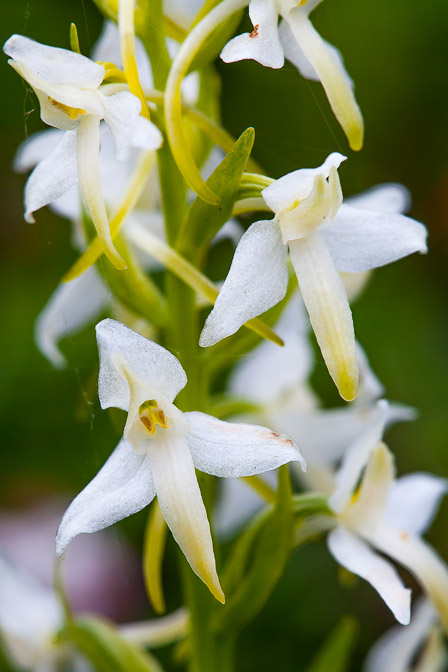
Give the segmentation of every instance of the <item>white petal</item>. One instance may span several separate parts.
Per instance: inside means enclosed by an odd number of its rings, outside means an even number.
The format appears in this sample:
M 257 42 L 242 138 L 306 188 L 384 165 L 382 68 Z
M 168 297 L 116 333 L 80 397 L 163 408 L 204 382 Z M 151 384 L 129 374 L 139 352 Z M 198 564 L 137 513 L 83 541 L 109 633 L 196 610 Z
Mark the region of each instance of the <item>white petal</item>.
M 54 592 L 49 588 L 15 566 L 4 556 L 0 554 L 0 631 L 20 642 L 24 649 L 22 664 L 25 664 L 27 659 L 32 658 L 37 648 L 42 645 L 42 641 L 54 634 L 57 629 L 62 625 L 62 610 Z
M 55 148 L 37 165 L 29 177 L 25 187 L 25 218 L 29 223 L 34 221 L 32 213 L 50 203 L 62 195 L 77 182 L 76 145 L 77 131 L 67 131 L 62 136 Z
M 58 129 L 47 129 L 33 134 L 21 143 L 17 152 L 14 158 L 13 169 L 19 173 L 25 173 L 31 169 L 50 154 L 65 134 Z
M 91 267 L 80 276 L 71 282 L 59 285 L 38 317 L 35 326 L 35 338 L 39 349 L 57 369 L 66 365 L 66 360 L 57 346 L 59 340 L 83 327 L 96 317 L 108 304 L 111 297 L 95 268 Z
M 438 612 L 445 630 L 448 625 L 448 568 L 446 564 L 438 555 L 435 550 L 419 537 L 402 531 L 398 531 L 386 524 L 384 524 L 367 535 L 364 531 L 364 537 L 381 552 L 386 554 L 404 567 L 414 575 L 432 602 Z
M 12 35 L 3 47 L 4 52 L 14 60 L 22 63 L 40 78 L 54 84 L 69 84 L 84 89 L 90 88 L 97 89 L 100 85 L 104 76 L 104 68 L 88 58 L 70 50 L 46 46 L 26 37 L 19 35 Z
M 223 603 L 224 598 L 217 574 L 209 523 L 197 480 L 192 458 L 185 436 L 178 435 L 173 431 L 168 430 L 161 440 L 152 440 L 147 456 L 151 469 L 161 511 L 176 541 L 181 548 L 193 570 L 204 582 L 215 597 Z
M 131 444 L 122 439 L 102 468 L 95 477 L 72 502 L 63 516 L 56 538 L 56 551 L 59 556 L 79 533 L 91 533 L 104 529 L 144 508 L 151 502 L 155 495 L 155 489 L 149 466 L 146 457 L 135 453 Z
M 335 560 L 349 571 L 368 581 L 374 587 L 400 623 L 408 624 L 410 620 L 410 599 L 411 591 L 405 588 L 398 574 L 391 564 L 375 553 L 362 541 L 342 527 L 338 527 L 328 535 L 328 547 Z
M 393 481 L 395 473 L 393 457 L 387 447 L 380 442 L 371 455 L 363 475 L 361 483 L 354 501 L 350 502 L 343 514 L 343 518 L 352 530 L 366 530 L 371 531 L 381 522 L 384 517 L 386 503 L 389 489 Z
M 228 386 L 233 395 L 260 402 L 267 402 L 276 400 L 283 394 L 305 383 L 314 364 L 312 347 L 307 337 L 309 325 L 301 297 L 297 292 L 290 300 L 275 328 L 276 333 L 283 339 L 285 345 L 281 348 L 274 344 L 264 341 L 251 353 L 238 361 L 231 374 Z
M 350 304 L 357 300 L 364 290 L 371 276 L 371 271 L 365 271 L 361 273 L 342 273 L 340 274 L 344 284 L 348 299 Z
M 190 428 L 187 438 L 195 467 L 206 473 L 221 477 L 234 477 L 249 476 L 269 471 L 292 461 L 300 461 L 304 471 L 306 465 L 297 447 L 292 440 L 284 435 L 280 435 L 265 427 L 255 425 L 225 422 L 206 414 L 198 412 L 185 413 L 185 418 L 189 421 Z
M 310 320 L 329 372 L 344 399 L 351 400 L 356 397 L 359 374 L 352 316 L 343 283 L 335 267 L 322 233 L 317 230 L 300 240 L 289 241 L 291 260 L 295 270 L 303 300 L 310 316 Z
M 336 485 L 335 489 L 329 500 L 330 506 L 337 512 L 341 512 L 345 507 L 353 495 L 361 474 L 369 459 L 372 452 L 378 443 L 382 438 L 385 426 L 388 416 L 388 410 L 389 406 L 385 399 L 377 402 L 374 415 L 372 414 L 371 420 L 364 431 L 357 437 L 351 446 L 349 446 L 343 458 L 342 464 L 336 475 L 335 481 Z
M 286 259 L 287 251 L 283 244 L 278 226 L 274 221 L 260 221 L 253 224 L 243 236 L 235 252 L 231 267 L 214 307 L 207 319 L 199 341 L 202 347 L 209 346 L 236 332 L 244 323 L 266 311 L 280 301 L 286 293 L 288 278 Z
M 423 224 L 398 213 L 369 210 L 364 210 L 343 204 L 336 216 L 328 225 L 323 232 L 336 266 L 340 271 L 355 273 L 383 266 L 416 252 L 427 253 L 426 241 L 427 231 Z
M 328 156 L 322 165 L 314 169 L 301 169 L 290 173 L 278 179 L 272 184 L 262 191 L 263 198 L 271 210 L 278 215 L 283 210 L 292 207 L 294 203 L 298 203 L 306 198 L 312 191 L 315 179 L 317 175 L 322 175 L 326 180 L 329 176 L 332 168 L 339 168 L 340 164 L 347 158 L 341 154 L 334 152 Z
M 163 144 L 163 136 L 157 127 L 149 120 L 139 115 L 135 122 L 130 139 L 130 143 L 132 146 L 149 150 L 156 150 Z
M 429 528 L 436 514 L 442 499 L 448 489 L 448 480 L 424 473 L 415 473 L 400 478 L 394 482 L 390 490 L 385 515 L 387 522 L 397 529 L 413 534 L 422 535 Z
M 187 382 L 186 374 L 176 357 L 159 345 L 150 341 L 127 327 L 123 324 L 114 320 L 108 319 L 102 321 L 96 326 L 96 330 L 100 360 L 99 387 L 99 397 L 102 408 L 107 408 L 113 406 L 128 410 L 130 396 L 128 383 L 117 371 L 112 361 L 113 354 L 117 353 L 123 357 L 129 366 L 146 387 L 158 390 L 171 401 L 174 399 Z
M 436 614 L 429 600 L 421 598 L 417 606 L 413 608 L 412 618 L 410 624 L 406 626 L 396 626 L 387 632 L 377 641 L 368 654 L 364 668 L 364 672 L 409 672 L 416 655 L 428 636 L 432 627 L 436 621 Z
M 411 195 L 408 189 L 404 185 L 397 183 L 384 183 L 371 188 L 360 194 L 351 197 L 346 200 L 347 204 L 353 207 L 368 210 L 374 210 L 383 212 L 398 213 L 405 213 L 411 208 Z
M 280 41 L 284 51 L 285 58 L 297 67 L 301 75 L 307 79 L 320 82 L 320 78 L 316 71 L 297 42 L 287 22 L 288 21 L 282 20 L 279 27 L 279 33 Z M 345 68 L 341 52 L 335 47 L 325 40 L 322 40 L 328 50 L 332 55 L 334 61 L 338 63 L 341 70 Z M 353 83 L 347 72 L 346 74 L 353 89 Z
M 248 59 L 252 59 L 267 67 L 276 68 L 281 68 L 284 63 L 283 49 L 280 43 L 277 24 L 278 20 L 278 13 L 274 0 L 251 0 L 249 7 L 249 14 L 254 28 L 253 32 L 240 35 L 230 40 L 222 50 L 221 55 L 222 60 L 227 63 Z
M 329 102 L 353 149 L 358 150 L 362 147 L 363 137 L 363 119 L 358 105 L 353 94 L 352 82 L 344 66 L 338 51 L 321 38 L 301 8 L 296 8 L 284 16 L 287 21 L 295 39 L 309 62 L 317 74 L 327 95 Z
M 116 156 L 118 160 L 126 160 L 128 157 L 130 144 L 141 109 L 141 103 L 137 97 L 127 91 L 122 91 L 109 96 L 103 96 L 104 110 L 104 119 L 108 126 L 114 139 Z

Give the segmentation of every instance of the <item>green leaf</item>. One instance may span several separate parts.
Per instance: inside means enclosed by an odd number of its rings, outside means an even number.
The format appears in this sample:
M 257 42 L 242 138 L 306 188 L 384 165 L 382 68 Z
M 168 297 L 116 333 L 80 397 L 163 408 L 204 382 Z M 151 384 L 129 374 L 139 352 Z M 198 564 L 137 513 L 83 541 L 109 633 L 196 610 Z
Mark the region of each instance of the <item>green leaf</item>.
M 195 256 L 197 261 L 200 251 L 213 237 L 231 216 L 233 206 L 238 192 L 240 180 L 252 150 L 255 133 L 253 128 L 247 128 L 235 143 L 230 151 L 208 179 L 207 184 L 213 192 L 221 198 L 220 205 L 210 205 L 197 197 L 190 207 L 179 234 L 176 248 L 189 258 Z
M 99 672 L 163 672 L 162 667 L 155 658 L 148 653 L 140 650 L 126 641 L 115 627 L 106 621 L 88 617 L 84 617 L 68 622 L 60 634 L 62 639 L 73 642 L 92 663 Z
M 352 652 L 358 632 L 358 624 L 356 620 L 350 617 L 344 617 L 338 624 L 329 636 L 306 672 L 337 672 L 345 672 L 348 668 Z
M 226 568 L 223 577 L 223 586 L 227 595 L 229 587 L 235 586 L 234 592 L 229 596 L 226 605 L 216 614 L 215 629 L 233 634 L 240 630 L 256 616 L 266 602 L 282 574 L 291 552 L 293 527 L 293 513 L 291 484 L 287 464 L 279 469 L 279 482 L 275 506 L 266 516 L 262 514 L 237 547 L 236 551 L 230 561 L 230 568 Z M 242 575 L 252 546 L 253 550 L 251 566 L 246 576 Z

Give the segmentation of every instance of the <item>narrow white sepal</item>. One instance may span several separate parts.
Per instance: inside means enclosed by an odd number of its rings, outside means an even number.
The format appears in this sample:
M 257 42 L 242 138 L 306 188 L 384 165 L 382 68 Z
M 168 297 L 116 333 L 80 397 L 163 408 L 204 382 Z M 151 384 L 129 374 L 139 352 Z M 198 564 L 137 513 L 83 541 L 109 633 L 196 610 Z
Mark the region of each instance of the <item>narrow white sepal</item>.
M 91 267 L 80 276 L 70 282 L 59 285 L 39 315 L 35 325 L 35 340 L 40 351 L 57 369 L 66 366 L 66 361 L 58 347 L 59 340 L 83 327 L 100 314 L 110 301 L 110 294 L 95 268 Z
M 290 439 L 284 435 L 280 435 L 265 427 L 247 424 L 225 422 L 206 414 L 198 412 L 188 412 L 184 417 L 188 420 L 190 428 L 187 438 L 195 467 L 206 473 L 221 477 L 233 477 L 250 476 L 272 470 L 292 461 L 299 461 L 304 472 L 306 469 L 306 464 L 296 444 Z
M 46 157 L 38 163 L 29 177 L 25 187 L 24 201 L 25 209 L 25 220 L 30 223 L 34 222 L 33 212 L 47 205 L 67 192 L 78 180 L 76 157 L 76 145 L 77 135 L 76 131 L 67 131 L 60 135 L 59 141 Z
M 442 499 L 446 495 L 448 488 L 448 480 L 425 473 L 412 473 L 395 480 L 390 489 L 385 514 L 385 519 L 391 526 L 411 534 L 423 535 L 431 524 L 436 514 Z
M 136 454 L 131 444 L 122 439 L 110 457 L 95 477 L 73 501 L 68 508 L 63 517 L 56 536 L 56 552 L 59 556 L 79 533 L 91 533 L 104 529 L 125 518 L 139 511 L 149 504 L 156 494 L 150 468 L 145 455 Z
M 327 538 L 328 547 L 335 560 L 349 571 L 368 581 L 377 591 L 399 622 L 405 625 L 410 622 L 410 607 L 411 591 L 404 586 L 397 572 L 391 564 L 371 550 L 367 544 L 342 527 L 338 527 L 330 532 Z
M 286 259 L 287 251 L 282 242 L 280 231 L 275 221 L 256 221 L 243 235 L 235 252 L 231 267 L 213 308 L 207 319 L 199 341 L 200 346 L 205 347 L 213 345 L 224 338 L 234 333 L 249 320 L 261 314 L 276 304 L 285 296 L 288 279 Z
M 416 252 L 427 253 L 427 231 L 424 225 L 410 218 L 395 212 L 382 212 L 371 210 L 363 210 L 359 208 L 343 204 L 335 217 L 323 232 L 335 264 L 339 271 L 355 273 L 383 266 Z

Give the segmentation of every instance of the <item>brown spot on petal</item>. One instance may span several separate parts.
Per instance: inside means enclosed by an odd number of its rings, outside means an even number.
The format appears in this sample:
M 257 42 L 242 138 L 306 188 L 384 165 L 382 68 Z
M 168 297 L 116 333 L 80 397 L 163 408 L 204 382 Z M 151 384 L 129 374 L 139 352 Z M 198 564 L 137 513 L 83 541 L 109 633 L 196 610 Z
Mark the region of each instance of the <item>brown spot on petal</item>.
M 259 24 L 255 24 L 253 28 L 253 30 L 249 35 L 250 38 L 254 38 L 258 36 Z
M 409 539 L 409 535 L 408 533 L 403 531 L 404 532 L 401 532 L 400 536 L 403 541 L 407 541 Z

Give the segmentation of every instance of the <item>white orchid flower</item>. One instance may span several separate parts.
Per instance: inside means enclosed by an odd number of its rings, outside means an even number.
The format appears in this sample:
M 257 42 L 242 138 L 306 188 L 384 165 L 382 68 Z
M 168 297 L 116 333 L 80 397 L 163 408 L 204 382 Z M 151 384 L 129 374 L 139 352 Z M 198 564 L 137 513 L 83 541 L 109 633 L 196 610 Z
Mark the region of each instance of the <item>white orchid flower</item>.
M 209 524 L 194 469 L 220 477 L 247 476 L 269 470 L 291 461 L 304 461 L 292 440 L 263 427 L 227 423 L 200 412 L 182 413 L 172 402 L 187 381 L 186 375 L 178 360 L 168 351 L 113 320 L 107 319 L 98 324 L 96 329 L 100 356 L 99 395 L 102 408 L 114 406 L 129 411 L 123 437 L 112 455 L 95 478 L 74 500 L 63 517 L 57 536 L 57 554 L 62 553 L 72 539 L 80 533 L 98 531 L 144 508 L 156 495 L 165 520 L 195 573 L 201 578 L 218 600 L 225 601 L 216 570 Z
M 422 473 L 417 473 L 394 480 L 393 456 L 384 444 L 375 442 L 373 436 L 348 454 L 341 468 L 335 491 L 328 501 L 336 514 L 337 526 L 328 534 L 328 547 L 335 560 L 349 571 L 368 581 L 377 591 L 400 623 L 408 624 L 410 620 L 410 590 L 406 589 L 393 566 L 375 551 L 388 556 L 411 572 L 422 586 L 438 613 L 444 628 L 448 627 L 448 568 L 436 553 L 421 537 L 431 522 L 441 499 L 447 490 L 447 480 Z M 368 461 L 359 488 L 356 488 L 368 455 Z
M 309 376 L 313 367 L 313 352 L 307 336 L 309 328 L 303 303 L 298 293 L 291 298 L 274 329 L 286 343 L 282 349 L 271 343 L 263 342 L 250 354 L 238 361 L 229 378 L 228 390 L 234 397 L 257 403 L 259 409 L 242 417 L 247 421 L 270 426 L 276 431 L 283 431 L 297 442 L 307 463 L 306 474 L 291 467 L 305 487 L 324 492 L 333 492 L 336 466 L 352 445 L 373 433 L 375 441 L 381 439 L 386 428 L 397 422 L 415 419 L 415 411 L 408 407 L 380 400 L 384 393 L 384 388 L 374 373 L 364 352 L 358 343 L 358 354 L 360 365 L 360 382 L 359 393 L 354 403 L 344 407 L 333 409 L 322 408 L 319 400 L 309 384 Z M 229 537 L 263 505 L 260 495 L 241 479 L 227 479 L 221 483 L 221 493 L 215 512 L 216 529 L 224 537 Z M 275 490 L 276 474 L 268 471 L 259 477 Z
M 414 609 L 411 621 L 408 626 L 396 626 L 381 637 L 370 650 L 363 668 L 364 672 L 442 672 L 446 669 L 447 657 L 447 651 L 443 639 L 443 634 L 438 624 L 437 615 L 430 601 L 422 597 Z
M 15 567 L 4 557 L 0 554 L 0 635 L 13 662 L 22 668 L 39 672 L 57 672 L 63 659 L 69 654 L 68 648 L 55 643 L 57 633 L 63 624 L 63 613 L 54 591 L 31 576 Z
M 253 31 L 233 38 L 222 50 L 221 57 L 227 63 L 248 59 L 252 59 L 267 67 L 279 68 L 283 66 L 285 58 L 295 65 L 305 78 L 321 82 L 334 113 L 345 133 L 353 150 L 361 149 L 363 141 L 363 118 L 353 92 L 353 82 L 346 71 L 340 52 L 333 46 L 324 40 L 315 29 L 309 19 L 309 14 L 322 0 L 252 0 L 249 4 L 249 13 L 253 26 Z M 278 26 L 279 16 L 282 20 Z
M 388 210 L 380 211 L 344 204 L 337 169 L 345 157 L 333 152 L 319 168 L 298 170 L 277 180 L 262 192 L 263 198 L 275 215 L 274 220 L 254 222 L 243 236 L 236 250 L 229 273 L 201 334 L 200 346 L 209 346 L 234 333 L 247 321 L 269 309 L 285 296 L 287 285 L 287 245 L 311 323 L 328 369 L 342 397 L 347 400 L 355 399 L 359 374 L 352 316 L 346 293 L 339 272 L 358 273 L 384 265 L 417 251 L 426 252 L 426 228 L 412 219 Z
M 100 121 L 104 119 L 114 139 L 116 155 L 119 160 L 126 160 L 131 145 L 147 149 L 157 149 L 162 144 L 162 137 L 158 129 L 147 119 L 141 116 L 141 101 L 128 91 L 120 91 L 107 96 L 107 89 L 102 90 L 101 85 L 106 74 L 105 67 L 77 53 L 62 49 L 46 46 L 20 35 L 14 35 L 4 44 L 4 51 L 12 59 L 8 62 L 28 83 L 34 90 L 39 100 L 42 120 L 49 125 L 66 131 L 60 141 L 49 155 L 36 166 L 27 183 L 25 193 L 25 219 L 30 222 L 34 221 L 32 213 L 61 196 L 78 181 L 83 199 L 93 221 L 107 256 L 119 268 L 124 268 L 125 264 L 113 245 L 108 218 L 102 194 L 99 163 L 100 135 Z

